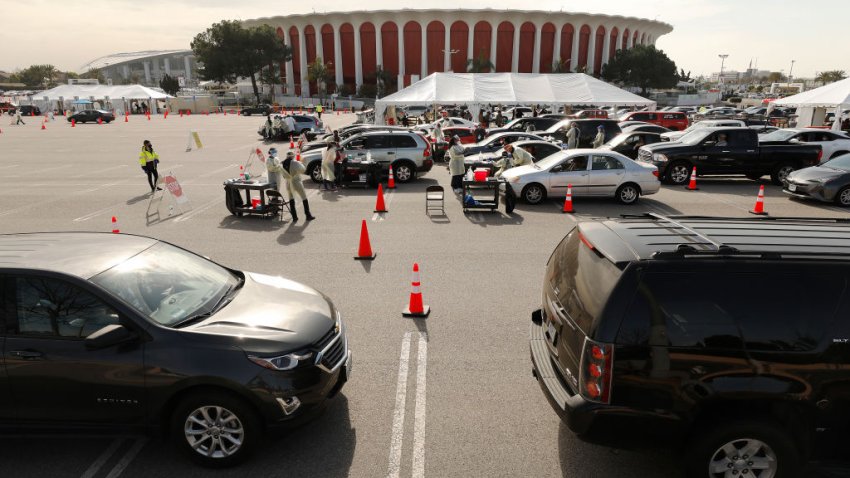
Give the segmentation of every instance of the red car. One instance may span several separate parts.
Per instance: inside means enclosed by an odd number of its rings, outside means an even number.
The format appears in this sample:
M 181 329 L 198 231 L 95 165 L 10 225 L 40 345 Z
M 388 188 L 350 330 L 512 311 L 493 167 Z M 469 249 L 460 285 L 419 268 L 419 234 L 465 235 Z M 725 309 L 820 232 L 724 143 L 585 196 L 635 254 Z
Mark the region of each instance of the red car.
M 598 109 L 592 109 L 588 110 L 581 110 L 573 114 L 568 116 L 568 118 L 579 119 L 608 119 L 608 115 L 607 111 Z
M 629 113 L 620 118 L 619 121 L 639 121 L 658 125 L 674 131 L 681 131 L 687 128 L 690 124 L 687 116 L 684 112 L 662 111 L 640 111 Z
M 434 155 L 436 159 L 442 160 L 448 148 L 448 139 L 456 135 L 459 137 L 461 144 L 472 144 L 476 142 L 474 133 L 475 129 L 467 127 L 448 127 L 442 130 L 445 140 L 440 142 L 432 141 Z

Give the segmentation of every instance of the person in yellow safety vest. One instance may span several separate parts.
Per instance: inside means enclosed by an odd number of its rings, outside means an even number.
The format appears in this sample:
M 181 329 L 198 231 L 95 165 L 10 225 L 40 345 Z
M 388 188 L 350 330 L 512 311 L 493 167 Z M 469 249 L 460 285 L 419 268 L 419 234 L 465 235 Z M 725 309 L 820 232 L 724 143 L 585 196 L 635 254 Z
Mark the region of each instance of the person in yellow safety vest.
M 291 214 L 294 222 L 299 221 L 295 209 L 295 202 L 294 198 L 296 194 L 302 199 L 305 215 L 308 221 L 315 219 L 315 217 L 311 215 L 308 202 L 302 181 L 302 176 L 306 170 L 305 166 L 300 162 L 295 160 L 295 156 L 293 152 L 289 151 L 281 165 L 281 169 L 280 174 L 283 180 L 287 184 L 288 196 Z
M 319 119 L 321 119 L 323 108 L 323 107 L 321 103 L 316 106 L 316 112 L 318 116 Z
M 148 140 L 144 140 L 142 149 L 139 155 L 139 162 L 142 169 L 146 174 L 152 193 L 157 190 L 161 190 L 161 188 L 157 187 L 158 178 L 157 165 L 159 162 L 159 156 L 153 149 L 151 142 Z

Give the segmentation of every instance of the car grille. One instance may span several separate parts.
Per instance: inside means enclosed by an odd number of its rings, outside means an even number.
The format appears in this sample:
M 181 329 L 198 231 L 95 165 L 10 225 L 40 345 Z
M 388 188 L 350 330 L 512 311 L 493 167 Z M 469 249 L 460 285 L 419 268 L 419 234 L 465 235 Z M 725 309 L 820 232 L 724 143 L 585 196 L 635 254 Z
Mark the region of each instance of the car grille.
M 341 322 L 339 319 L 336 325 L 332 328 L 314 344 L 314 348 L 317 352 L 316 357 L 316 365 L 327 372 L 333 372 L 342 364 L 346 357 L 347 351 L 347 339 Z

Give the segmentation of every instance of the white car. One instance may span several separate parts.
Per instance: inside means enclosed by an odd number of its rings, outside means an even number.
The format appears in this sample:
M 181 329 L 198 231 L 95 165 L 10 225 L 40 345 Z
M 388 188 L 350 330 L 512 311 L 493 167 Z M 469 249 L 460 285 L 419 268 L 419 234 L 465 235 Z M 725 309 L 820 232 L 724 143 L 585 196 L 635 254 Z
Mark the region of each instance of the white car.
M 745 127 L 746 125 L 742 120 L 704 120 L 692 124 L 684 130 L 680 131 L 673 131 L 661 134 L 662 141 L 676 141 L 686 134 L 698 129 L 712 127 Z
M 478 123 L 471 121 L 458 117 L 449 117 L 447 118 L 440 118 L 439 120 L 433 122 L 418 126 L 417 129 L 428 131 L 429 135 L 433 135 L 434 129 L 438 121 L 443 122 L 441 127 L 464 127 L 475 128 Z M 445 125 L 446 120 L 451 121 L 452 125 Z
M 615 197 L 621 204 L 634 204 L 640 196 L 657 193 L 660 188 L 658 169 L 652 165 L 636 162 L 616 152 L 587 149 L 574 149 L 553 154 L 532 165 L 518 167 L 507 170 L 503 176 L 515 194 L 530 204 L 539 204 L 549 197 L 564 197 L 570 184 L 574 197 L 592 196 Z
M 850 152 L 850 138 L 846 134 L 818 128 L 790 128 L 777 130 L 759 137 L 759 142 L 768 142 L 773 141 L 820 145 L 823 152 L 821 162 L 827 161 L 833 158 Z

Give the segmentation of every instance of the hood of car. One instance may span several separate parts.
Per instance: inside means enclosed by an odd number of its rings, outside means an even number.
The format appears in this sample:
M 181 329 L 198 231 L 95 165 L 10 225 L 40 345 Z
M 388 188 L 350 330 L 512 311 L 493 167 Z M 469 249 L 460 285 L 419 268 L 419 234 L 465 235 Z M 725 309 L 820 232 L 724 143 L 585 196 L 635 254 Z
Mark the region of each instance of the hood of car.
M 530 175 L 537 173 L 544 173 L 546 172 L 532 165 L 525 165 L 523 166 L 515 167 L 508 170 L 503 173 L 504 178 L 509 180 L 515 177 L 521 177 L 524 179 L 530 177 Z
M 681 143 L 667 142 L 660 142 L 642 146 L 641 149 L 644 149 L 652 153 L 665 153 L 669 151 L 674 151 L 683 145 Z
M 788 179 L 792 181 L 810 181 L 822 179 L 833 179 L 843 176 L 850 175 L 850 171 L 841 170 L 820 166 L 813 166 L 795 171 L 788 175 Z
M 244 284 L 233 300 L 208 319 L 180 330 L 190 338 L 217 339 L 253 353 L 285 353 L 305 348 L 316 342 L 334 326 L 336 312 L 328 299 L 316 290 L 285 278 L 246 272 Z

